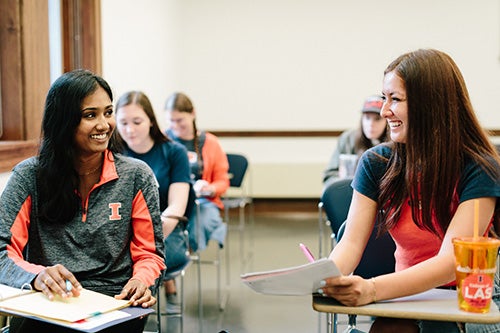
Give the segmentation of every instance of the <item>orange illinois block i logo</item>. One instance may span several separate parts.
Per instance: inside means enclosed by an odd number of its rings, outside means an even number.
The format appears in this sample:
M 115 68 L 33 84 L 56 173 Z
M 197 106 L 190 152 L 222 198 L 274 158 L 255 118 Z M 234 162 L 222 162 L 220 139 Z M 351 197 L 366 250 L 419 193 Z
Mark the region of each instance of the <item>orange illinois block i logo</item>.
M 111 213 L 109 217 L 109 220 L 121 220 L 121 216 L 119 210 L 121 207 L 121 203 L 109 203 L 109 208 L 111 209 Z

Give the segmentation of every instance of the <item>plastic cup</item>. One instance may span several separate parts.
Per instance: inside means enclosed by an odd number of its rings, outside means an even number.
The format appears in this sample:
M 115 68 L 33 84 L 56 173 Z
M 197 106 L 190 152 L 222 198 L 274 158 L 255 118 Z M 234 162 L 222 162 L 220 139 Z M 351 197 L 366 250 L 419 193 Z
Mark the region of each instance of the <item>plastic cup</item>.
M 358 156 L 354 154 L 340 154 L 339 157 L 339 169 L 338 174 L 339 178 L 343 178 L 352 177 L 354 176 L 357 164 L 358 158 Z
M 494 277 L 496 270 L 496 262 L 500 240 L 494 238 L 482 237 L 457 237 L 452 240 L 454 248 L 456 267 L 456 276 L 457 292 L 459 309 L 467 312 L 484 313 L 489 312 L 492 295 L 494 288 Z

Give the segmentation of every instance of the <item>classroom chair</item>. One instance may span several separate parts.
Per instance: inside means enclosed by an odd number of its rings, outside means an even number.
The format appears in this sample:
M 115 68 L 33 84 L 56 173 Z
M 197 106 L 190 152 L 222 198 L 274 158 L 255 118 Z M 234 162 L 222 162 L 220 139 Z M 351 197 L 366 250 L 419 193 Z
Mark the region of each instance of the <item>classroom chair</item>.
M 155 315 L 156 330 L 154 331 L 145 330 L 144 333 L 162 333 L 162 317 L 173 318 L 179 318 L 180 322 L 180 331 L 183 332 L 183 317 L 185 308 L 184 285 L 184 276 L 187 269 L 191 264 L 193 260 L 189 259 L 183 266 L 173 269 L 167 269 L 161 272 L 160 277 L 155 282 L 155 284 L 152 289 L 152 293 L 157 299 Z M 175 279 L 179 280 L 179 284 L 178 288 L 180 303 L 180 313 L 168 314 L 163 308 L 162 298 L 163 286 L 163 282 L 171 279 Z M 177 218 L 183 229 L 183 236 L 187 249 L 188 249 L 186 255 L 189 256 L 189 234 L 187 228 L 188 219 L 185 217 L 174 217 Z
M 353 189 L 350 185 L 352 181 L 352 177 L 340 178 L 326 185 L 321 196 L 318 205 L 319 214 L 318 215 L 319 237 L 319 250 L 318 257 L 321 258 L 327 255 L 333 248 L 336 242 L 336 238 L 338 230 L 347 217 L 348 212 L 351 201 Z M 328 328 L 333 321 L 336 330 L 337 320 L 337 315 L 326 314 L 327 324 Z M 318 314 L 318 331 L 322 332 L 322 314 Z M 328 240 L 329 246 L 324 245 L 322 241 L 326 240 L 325 227 L 330 230 Z
M 10 316 L 5 315 L 1 315 L 3 316 L 0 316 L 0 333 L 9 333 Z
M 324 189 L 318 205 L 319 212 L 318 216 L 319 234 L 319 255 L 320 259 L 324 255 L 323 250 L 324 248 L 323 241 L 326 237 L 324 234 L 324 230 L 325 226 L 331 229 L 330 240 L 330 246 L 327 250 L 326 253 L 333 249 L 335 243 L 338 230 L 347 217 L 348 212 L 352 196 L 353 190 L 351 186 L 350 187 L 353 177 L 338 179 L 327 185 Z
M 333 182 L 326 187 L 321 197 L 320 208 L 320 241 L 325 238 L 321 233 L 324 225 L 330 226 L 331 230 L 331 251 L 336 242 L 340 241 L 345 229 L 345 221 L 347 217 L 352 197 L 353 190 L 351 184 L 353 178 L 349 178 L 339 179 Z M 354 273 L 364 278 L 369 278 L 388 273 L 393 272 L 395 267 L 395 261 L 394 257 L 395 245 L 388 232 L 377 238 L 377 227 L 375 227 L 371 235 L 364 253 L 359 264 Z M 356 323 L 356 316 L 352 315 L 348 317 L 348 327 L 345 332 L 355 333 L 360 331 L 355 329 Z M 327 315 L 327 327 L 333 326 L 334 332 L 336 332 L 337 320 L 337 314 L 332 315 Z M 322 215 L 326 215 L 326 224 Z M 322 245 L 320 242 L 320 250 Z
M 172 270 L 171 271 L 168 267 L 163 273 L 159 290 L 163 289 L 162 286 L 164 281 L 174 279 L 179 280 L 179 289 L 180 309 L 179 313 L 170 314 L 163 310 L 160 304 L 160 300 L 161 296 L 159 291 L 158 293 L 157 298 L 157 315 L 160 314 L 159 319 L 158 333 L 161 333 L 161 316 L 164 316 L 168 318 L 178 318 L 180 321 L 180 331 L 183 332 L 184 317 L 185 303 L 184 280 L 185 272 L 192 262 L 189 249 L 189 233 L 187 229 L 187 225 L 188 219 L 185 217 L 177 217 L 183 229 L 183 235 L 187 250 L 186 254 L 190 259 L 183 265 Z
M 222 201 L 224 205 L 224 218 L 228 226 L 228 230 L 235 229 L 239 232 L 240 249 L 240 259 L 243 265 L 251 256 L 251 251 L 246 258 L 244 249 L 245 237 L 245 230 L 247 218 L 251 224 L 253 220 L 253 201 L 248 189 L 250 182 L 248 177 L 244 178 L 248 174 L 249 164 L 248 160 L 244 155 L 233 153 L 228 153 L 227 157 L 229 165 L 229 175 L 230 185 L 229 194 L 222 197 Z M 230 225 L 230 210 L 238 209 L 238 225 Z M 226 242 L 226 251 L 227 259 L 226 261 L 229 265 L 229 255 L 230 251 L 228 238 Z M 252 234 L 250 229 L 250 242 L 252 239 Z M 246 214 L 247 206 L 248 208 L 248 218 Z M 229 273 L 229 266 L 228 264 L 227 272 Z M 227 276 L 228 282 L 230 277 Z
M 381 235 L 377 235 L 378 231 L 378 221 L 377 221 L 373 230 L 361 259 L 353 274 L 368 279 L 381 275 L 391 273 L 395 271 L 395 261 L 394 254 L 396 247 L 392 238 L 388 232 L 386 232 Z M 349 322 L 348 327 L 343 333 L 348 333 L 360 332 L 356 328 L 356 315 L 349 315 L 348 318 Z M 339 229 L 337 235 L 337 241 L 340 241 L 345 229 L 346 222 L 344 222 Z
M 191 258 L 198 266 L 198 306 L 199 318 L 200 324 L 203 317 L 202 289 L 201 272 L 201 265 L 204 264 L 213 265 L 216 269 L 216 283 L 217 301 L 220 311 L 224 311 L 229 294 L 229 272 L 226 274 L 228 278 L 226 279 L 225 290 L 223 290 L 222 283 L 222 247 L 217 243 L 215 258 L 209 259 L 202 258 L 201 252 L 199 249 L 191 252 Z M 195 208 L 197 212 L 195 221 L 196 225 L 195 227 L 196 237 L 201 234 L 202 230 L 201 229 L 202 227 L 200 219 L 200 204 L 198 200 L 195 200 Z M 226 269 L 229 268 L 227 261 L 226 263 Z M 223 223 L 227 223 L 224 220 Z

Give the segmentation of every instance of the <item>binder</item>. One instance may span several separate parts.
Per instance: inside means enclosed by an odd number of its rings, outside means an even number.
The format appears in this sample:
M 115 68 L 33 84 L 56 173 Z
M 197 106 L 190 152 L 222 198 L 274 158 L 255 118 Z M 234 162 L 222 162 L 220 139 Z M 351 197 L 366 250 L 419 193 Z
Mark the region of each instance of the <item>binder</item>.
M 0 312 L 47 322 L 58 325 L 67 327 L 84 332 L 96 332 L 105 328 L 154 312 L 151 308 L 131 307 L 129 300 L 118 300 L 113 297 L 96 292 L 87 289 L 83 289 L 79 297 L 73 297 L 63 298 L 58 295 L 51 301 L 41 292 L 19 289 L 0 284 Z

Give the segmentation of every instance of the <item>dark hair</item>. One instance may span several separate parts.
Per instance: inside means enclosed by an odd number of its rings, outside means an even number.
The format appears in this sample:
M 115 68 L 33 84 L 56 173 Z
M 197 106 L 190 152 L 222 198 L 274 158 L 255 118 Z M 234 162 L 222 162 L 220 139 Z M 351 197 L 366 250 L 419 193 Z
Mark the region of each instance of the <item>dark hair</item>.
M 106 81 L 88 70 L 75 70 L 63 74 L 53 83 L 47 94 L 42 122 L 42 135 L 39 153 L 39 167 L 37 173 L 37 185 L 39 196 L 38 200 L 39 208 L 39 218 L 50 223 L 64 223 L 72 219 L 77 211 L 80 201 L 74 190 L 79 186 L 79 178 L 73 164 L 75 155 L 74 133 L 80 122 L 82 113 L 81 107 L 84 99 L 100 87 L 104 89 L 112 101 L 112 92 Z M 107 147 L 112 151 L 117 151 L 115 134 L 113 134 Z
M 175 92 L 167 98 L 164 109 L 167 111 L 174 111 L 190 113 L 194 113 L 194 108 L 193 104 L 187 95 L 183 93 L 179 92 Z M 195 119 L 193 119 L 194 143 L 195 152 L 198 157 L 197 161 L 199 168 L 200 175 L 203 171 L 203 158 L 201 153 L 200 144 L 200 139 L 198 135 L 198 132 Z
M 368 149 L 373 147 L 374 145 L 371 139 L 367 138 L 363 130 L 362 120 L 364 113 L 362 113 L 359 126 L 356 131 L 355 136 L 354 147 L 356 154 L 360 155 Z M 377 138 L 380 142 L 384 142 L 388 141 L 389 137 L 388 132 L 388 126 L 387 124 L 381 136 Z M 377 112 L 372 112 L 375 113 Z
M 464 80 L 455 62 L 445 53 L 431 49 L 421 49 L 400 56 L 385 69 L 384 75 L 392 71 L 404 81 L 406 91 L 408 118 L 406 144 L 393 143 L 393 154 L 388 163 L 388 168 L 381 182 L 381 190 L 379 201 L 385 230 L 390 229 L 400 217 L 402 208 L 408 195 L 412 208 L 413 221 L 421 228 L 428 230 L 442 238 L 452 218 L 452 200 L 460 177 L 467 160 L 472 160 L 479 164 L 491 177 L 499 177 L 499 156 L 475 115 Z M 438 222 L 440 230 L 433 226 L 432 220 L 433 214 Z M 494 219 L 496 226 L 500 219 L 497 208 Z
M 162 132 L 159 126 L 151 103 L 149 99 L 143 92 L 139 91 L 129 91 L 122 95 L 118 100 L 116 106 L 116 114 L 121 107 L 133 104 L 140 106 L 144 111 L 148 117 L 152 125 L 150 128 L 149 134 L 155 143 L 159 143 L 169 141 L 168 136 Z M 121 141 L 124 146 L 129 147 L 123 140 L 119 134 L 118 136 L 119 140 Z

